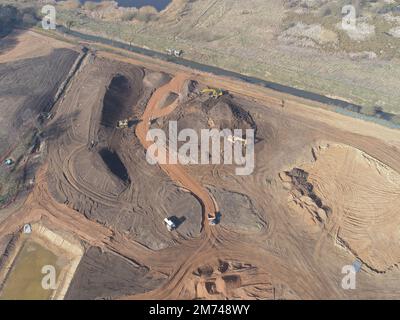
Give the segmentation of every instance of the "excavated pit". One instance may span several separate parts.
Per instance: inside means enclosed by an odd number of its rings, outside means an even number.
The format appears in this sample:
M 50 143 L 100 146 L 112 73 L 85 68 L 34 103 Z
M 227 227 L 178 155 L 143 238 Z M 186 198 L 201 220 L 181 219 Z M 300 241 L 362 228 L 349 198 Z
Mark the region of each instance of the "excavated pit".
M 127 169 L 121 160 L 117 153 L 105 148 L 104 148 L 99 151 L 100 156 L 103 160 L 112 173 L 127 184 L 130 184 L 131 182 Z
M 165 98 L 161 100 L 159 104 L 159 108 L 163 109 L 164 108 L 170 105 L 176 101 L 179 97 L 179 95 L 173 92 L 170 92 Z
M 121 75 L 116 75 L 112 80 L 106 93 L 104 99 L 104 103 L 102 112 L 101 123 L 104 127 L 115 128 L 117 125 L 118 121 L 126 118 L 131 115 L 130 108 L 133 106 L 129 103 L 134 101 L 132 101 L 134 91 L 130 82 L 125 76 Z

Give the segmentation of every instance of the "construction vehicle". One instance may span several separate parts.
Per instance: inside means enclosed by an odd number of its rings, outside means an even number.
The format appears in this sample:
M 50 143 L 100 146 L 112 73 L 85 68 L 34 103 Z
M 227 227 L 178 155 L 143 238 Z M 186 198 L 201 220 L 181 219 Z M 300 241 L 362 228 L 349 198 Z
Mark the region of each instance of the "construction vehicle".
M 169 218 L 165 218 L 164 220 L 164 224 L 165 224 L 169 232 L 170 230 L 170 232 L 176 229 L 176 224 L 170 219 Z
M 204 89 L 200 92 L 203 94 L 207 94 L 206 93 L 210 94 L 210 96 L 216 99 L 224 95 L 224 91 L 222 89 L 218 88 L 206 88 L 208 89 Z
M 129 118 L 127 119 L 119 120 L 116 127 L 118 129 L 125 129 L 135 125 L 142 121 L 141 120 L 136 118 Z
M 9 158 L 5 160 L 4 163 L 4 164 L 8 166 L 12 166 L 14 163 L 13 159 Z
M 220 223 L 221 217 L 221 215 L 218 211 L 216 214 L 211 214 L 210 212 L 207 216 L 209 223 L 212 226 L 214 226 Z
M 26 234 L 31 234 L 32 232 L 32 226 L 29 224 L 25 224 L 23 228 L 23 233 Z
M 167 49 L 166 51 L 168 55 L 177 57 L 181 57 L 183 55 L 183 51 L 182 50 L 172 49 Z
M 47 120 L 49 120 L 53 118 L 53 114 L 50 112 L 47 112 L 43 113 L 43 118 Z
M 239 137 L 230 135 L 231 136 L 228 136 L 227 140 L 233 144 L 237 142 L 239 142 L 246 146 L 247 144 L 247 140 Z
M 53 119 L 54 115 L 53 113 L 49 112 L 41 112 L 38 117 L 38 118 L 40 121 L 44 121 Z
M 125 129 L 129 127 L 129 120 L 127 119 L 122 120 L 118 121 L 117 125 L 117 129 Z

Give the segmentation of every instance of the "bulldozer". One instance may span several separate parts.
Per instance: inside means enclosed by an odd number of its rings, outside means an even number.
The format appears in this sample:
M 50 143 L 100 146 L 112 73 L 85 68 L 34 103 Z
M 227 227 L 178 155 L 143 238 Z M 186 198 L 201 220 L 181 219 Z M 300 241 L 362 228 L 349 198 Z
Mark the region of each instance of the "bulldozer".
M 224 95 L 224 91 L 222 89 L 218 88 L 206 88 L 208 89 L 204 89 L 200 92 L 203 94 L 207 94 L 206 93 L 210 94 L 210 96 L 216 99 Z
M 129 120 L 127 119 L 122 120 L 118 121 L 117 125 L 117 129 L 125 129 L 129 127 Z

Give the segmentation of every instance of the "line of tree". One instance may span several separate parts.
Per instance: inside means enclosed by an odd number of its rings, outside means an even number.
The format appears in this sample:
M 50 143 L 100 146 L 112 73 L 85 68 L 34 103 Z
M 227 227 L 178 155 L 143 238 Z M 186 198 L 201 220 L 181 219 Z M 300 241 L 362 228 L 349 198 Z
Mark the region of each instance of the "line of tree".
M 0 4 L 0 37 L 3 37 L 10 33 L 15 27 L 22 26 L 26 26 L 28 27 L 36 24 L 40 20 L 38 17 L 37 11 L 34 7 L 30 7 L 18 8 L 12 5 L 4 5 Z
M 4 36 L 11 32 L 16 25 L 20 23 L 22 18 L 20 13 L 16 7 L 9 5 L 0 5 L 0 36 Z

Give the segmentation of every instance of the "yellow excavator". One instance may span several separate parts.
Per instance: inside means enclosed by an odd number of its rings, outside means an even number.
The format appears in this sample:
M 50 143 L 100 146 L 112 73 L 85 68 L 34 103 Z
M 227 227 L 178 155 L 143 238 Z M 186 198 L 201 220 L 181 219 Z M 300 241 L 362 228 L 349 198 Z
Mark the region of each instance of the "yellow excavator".
M 208 89 L 204 89 L 200 92 L 203 94 L 210 94 L 210 96 L 216 99 L 224 95 L 224 91 L 222 89 L 218 88 L 206 88 Z

